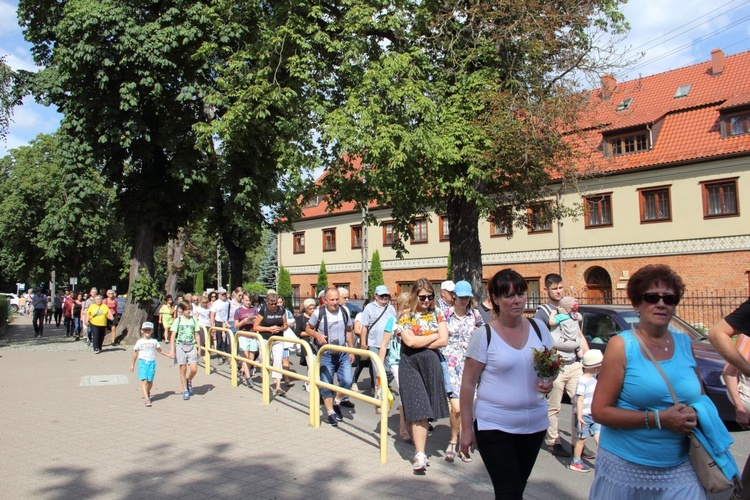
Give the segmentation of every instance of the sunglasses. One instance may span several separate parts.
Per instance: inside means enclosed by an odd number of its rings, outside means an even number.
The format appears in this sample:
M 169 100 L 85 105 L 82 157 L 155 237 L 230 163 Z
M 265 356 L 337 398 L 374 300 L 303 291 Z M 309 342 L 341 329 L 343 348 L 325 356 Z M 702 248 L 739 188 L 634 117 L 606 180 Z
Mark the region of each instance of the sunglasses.
M 435 295 L 434 294 L 430 294 L 428 295 L 418 295 L 418 298 L 420 302 L 428 301 L 432 301 L 435 297 Z
M 665 305 L 674 306 L 678 304 L 680 300 L 679 296 L 675 294 L 669 294 L 661 295 L 657 293 L 646 293 L 641 296 L 642 300 L 650 304 L 657 304 L 662 299 Z
M 382 294 L 380 295 L 377 296 L 384 299 L 390 298 L 390 294 Z

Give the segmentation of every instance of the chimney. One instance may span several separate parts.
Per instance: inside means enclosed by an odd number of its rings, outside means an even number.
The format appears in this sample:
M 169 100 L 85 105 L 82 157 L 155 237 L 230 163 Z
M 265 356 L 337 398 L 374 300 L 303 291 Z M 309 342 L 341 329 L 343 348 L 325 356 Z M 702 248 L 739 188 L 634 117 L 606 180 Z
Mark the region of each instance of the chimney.
M 617 84 L 616 80 L 614 76 L 610 74 L 606 74 L 601 76 L 600 80 L 601 82 L 601 89 L 602 95 L 604 99 L 608 99 L 612 94 L 616 88 Z
M 711 51 L 712 65 L 712 76 L 719 76 L 723 73 L 725 64 L 725 59 L 724 52 L 720 49 L 715 49 Z

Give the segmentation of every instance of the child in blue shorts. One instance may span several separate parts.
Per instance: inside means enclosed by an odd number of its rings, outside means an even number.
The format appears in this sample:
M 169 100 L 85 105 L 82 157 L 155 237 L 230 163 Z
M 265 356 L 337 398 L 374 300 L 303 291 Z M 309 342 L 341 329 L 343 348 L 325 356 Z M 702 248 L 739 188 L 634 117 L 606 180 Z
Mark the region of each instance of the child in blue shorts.
M 130 369 L 133 373 L 137 359 L 138 365 L 138 377 L 141 382 L 141 386 L 146 407 L 151 407 L 150 393 L 153 385 L 156 361 L 155 360 L 156 352 L 171 358 L 171 355 L 166 353 L 162 350 L 158 341 L 151 338 L 154 330 L 154 326 L 152 322 L 144 322 L 141 328 L 142 338 L 137 341 L 134 347 L 134 353 Z
M 591 403 L 596 386 L 597 377 L 603 358 L 602 351 L 591 349 L 584 354 L 582 362 L 584 374 L 578 380 L 574 401 L 575 409 L 574 416 L 577 439 L 574 445 L 573 458 L 569 466 L 570 470 L 581 472 L 589 472 L 590 468 L 582 462 L 582 456 L 587 437 L 593 436 L 598 447 L 601 426 L 592 419 L 591 412 Z

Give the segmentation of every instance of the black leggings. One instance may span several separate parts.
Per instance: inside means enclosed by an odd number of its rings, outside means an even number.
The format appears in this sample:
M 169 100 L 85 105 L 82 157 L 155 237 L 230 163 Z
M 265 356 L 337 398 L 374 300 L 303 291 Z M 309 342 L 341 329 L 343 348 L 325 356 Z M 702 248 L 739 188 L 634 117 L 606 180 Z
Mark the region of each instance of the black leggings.
M 101 326 L 91 325 L 93 339 L 94 351 L 101 351 L 104 339 L 108 330 L 106 326 Z
M 492 430 L 478 431 L 476 421 L 474 427 L 476 445 L 492 481 L 496 499 L 521 499 L 547 430 L 532 434 L 513 434 L 498 430 Z

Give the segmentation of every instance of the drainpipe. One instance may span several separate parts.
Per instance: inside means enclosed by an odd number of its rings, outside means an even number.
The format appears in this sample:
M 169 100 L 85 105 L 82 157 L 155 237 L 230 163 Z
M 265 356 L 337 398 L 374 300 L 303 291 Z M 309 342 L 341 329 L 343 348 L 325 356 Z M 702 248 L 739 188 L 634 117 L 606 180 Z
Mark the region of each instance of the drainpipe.
M 654 149 L 653 148 L 653 133 L 652 131 L 651 124 L 647 124 L 646 127 L 649 133 L 649 145 L 648 150 Z
M 561 235 L 562 225 L 558 216 L 556 223 L 557 224 L 558 244 L 558 259 L 559 273 L 564 279 L 563 273 L 562 250 L 562 240 Z M 560 201 L 561 197 L 560 192 L 564 186 L 564 183 L 556 194 L 556 202 L 558 210 L 560 206 Z

